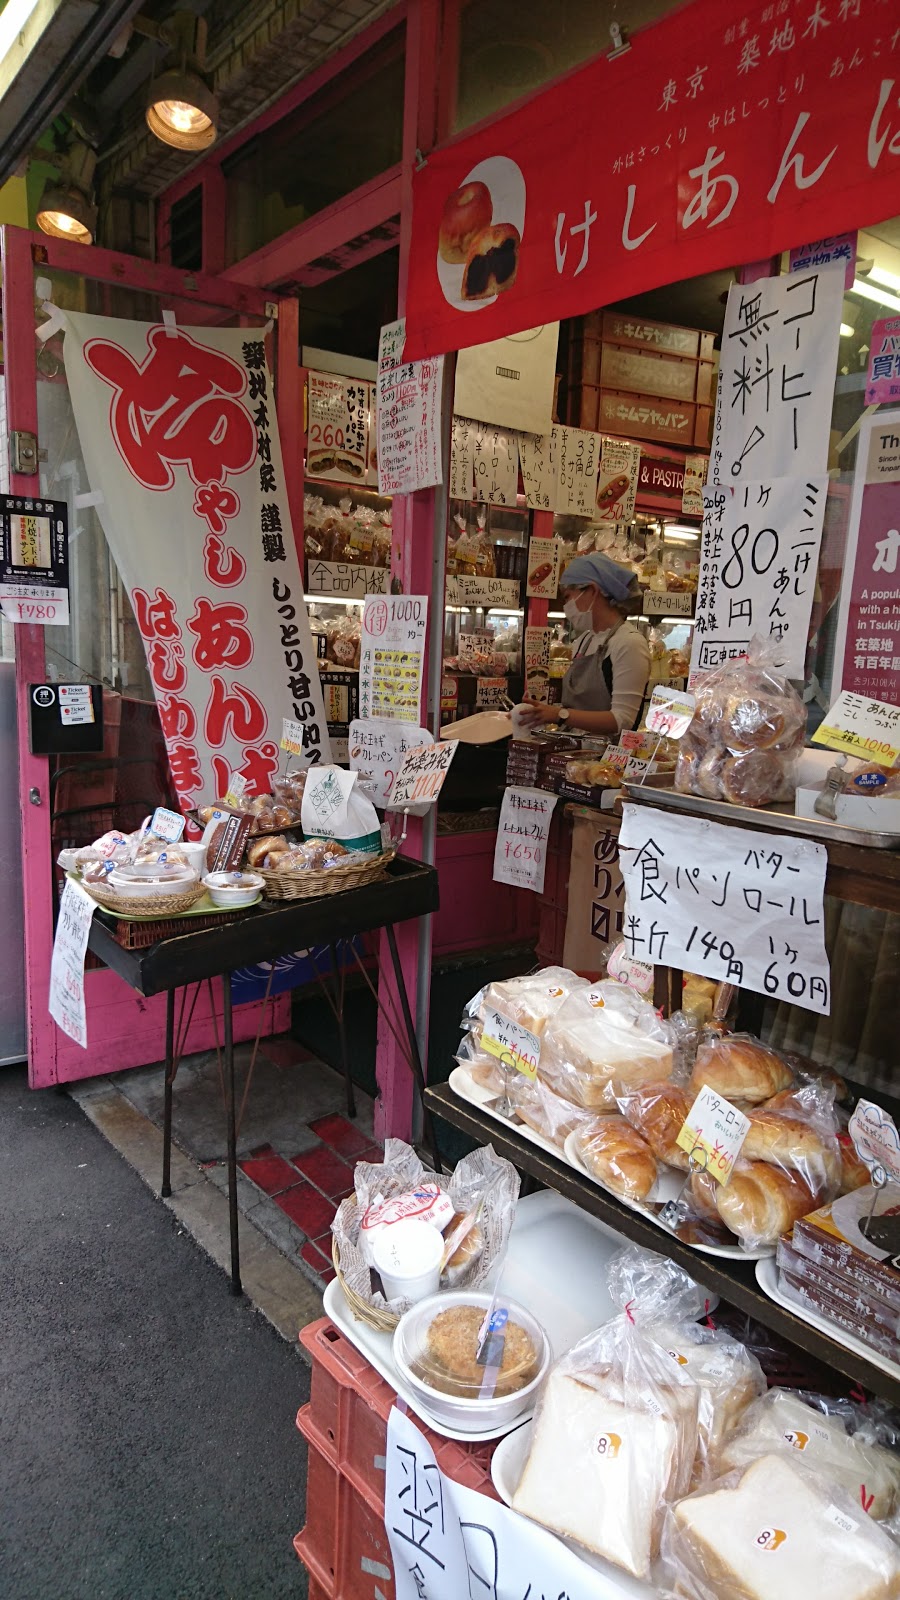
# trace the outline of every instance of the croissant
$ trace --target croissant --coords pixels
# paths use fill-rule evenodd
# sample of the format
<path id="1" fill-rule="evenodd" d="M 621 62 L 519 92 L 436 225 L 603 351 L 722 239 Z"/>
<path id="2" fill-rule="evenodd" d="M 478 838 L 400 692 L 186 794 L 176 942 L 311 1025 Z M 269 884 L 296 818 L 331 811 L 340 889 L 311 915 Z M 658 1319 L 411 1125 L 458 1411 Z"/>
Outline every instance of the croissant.
<path id="1" fill-rule="evenodd" d="M 622 1117 L 597 1118 L 576 1136 L 576 1145 L 583 1164 L 592 1175 L 614 1192 L 632 1200 L 646 1199 L 656 1183 L 658 1174 L 657 1163 L 647 1143 Z"/>
<path id="2" fill-rule="evenodd" d="M 707 1221 L 719 1225 L 720 1219 L 716 1196 L 720 1185 L 706 1170 L 695 1170 L 691 1175 L 690 1190 L 693 1208 L 698 1215 Z"/>
<path id="3" fill-rule="evenodd" d="M 730 1036 L 716 1038 L 700 1045 L 689 1083 L 694 1098 L 705 1085 L 727 1099 L 758 1105 L 790 1086 L 793 1080 L 790 1069 L 780 1056 L 749 1037 Z"/>
<path id="4" fill-rule="evenodd" d="M 828 1146 L 817 1130 L 797 1118 L 764 1107 L 749 1114 L 750 1126 L 741 1149 L 741 1156 L 749 1161 L 769 1162 L 790 1170 L 797 1170 L 819 1187 L 837 1182 L 840 1174 L 840 1161 L 836 1151 Z"/>
<path id="5" fill-rule="evenodd" d="M 691 1097 L 684 1089 L 670 1082 L 651 1084 L 637 1090 L 624 1101 L 624 1113 L 629 1122 L 642 1136 L 655 1156 L 668 1165 L 687 1172 L 690 1168 L 689 1155 L 675 1143 L 693 1102 Z"/>
<path id="6" fill-rule="evenodd" d="M 774 1244 L 799 1219 L 816 1208 L 817 1194 L 800 1176 L 764 1162 L 739 1161 L 726 1185 L 719 1185 L 715 1199 L 719 1216 L 729 1229 L 738 1236 L 744 1246 L 751 1249 Z"/>

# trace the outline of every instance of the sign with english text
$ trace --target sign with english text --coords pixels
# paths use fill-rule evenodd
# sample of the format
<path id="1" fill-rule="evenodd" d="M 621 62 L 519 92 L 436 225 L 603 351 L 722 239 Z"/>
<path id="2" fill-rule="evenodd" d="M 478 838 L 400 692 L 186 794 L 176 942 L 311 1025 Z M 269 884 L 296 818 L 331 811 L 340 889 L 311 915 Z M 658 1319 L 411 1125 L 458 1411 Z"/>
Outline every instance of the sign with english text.
<path id="1" fill-rule="evenodd" d="M 900 155 L 900 39 L 888 0 L 694 0 L 635 32 L 625 53 L 604 53 L 485 127 L 438 150 L 413 175 L 412 266 L 406 304 L 409 357 L 479 344 L 554 318 L 571 318 L 655 288 L 861 227 L 895 214 Z M 471 241 L 467 252 L 456 249 L 461 231 Z M 829 399 L 836 370 L 833 363 L 827 378 Z M 789 470 L 765 466 L 752 476 Z M 786 364 L 789 393 L 794 365 Z"/>
<path id="2" fill-rule="evenodd" d="M 753 636 L 773 642 L 776 668 L 790 678 L 803 678 L 828 483 L 827 476 L 748 482 L 738 486 L 713 485 L 703 489 L 704 509 L 700 572 L 691 653 L 691 686 L 700 673 L 746 655 Z"/>
<path id="3" fill-rule="evenodd" d="M 303 724 L 312 761 L 329 761 L 330 747 L 284 478 L 272 380 L 261 333 L 249 328 L 183 327 L 125 321 L 66 312 L 65 370 L 80 443 L 101 524 L 129 594 L 147 657 L 174 783 L 183 810 L 226 792 L 233 771 L 243 777 L 249 794 L 269 791 L 278 768 L 281 722 L 287 714 Z"/>
<path id="4" fill-rule="evenodd" d="M 690 971 L 826 1015 L 830 1013 L 830 969 L 824 941 L 824 893 L 827 852 L 825 846 L 794 836 L 730 827 L 703 819 L 666 813 L 647 806 L 624 803 L 618 847 L 627 896 L 623 935 L 629 954 L 646 961 Z"/>
<path id="5" fill-rule="evenodd" d="M 539 893 L 543 890 L 549 832 L 557 796 L 544 790 L 510 787 L 504 791 L 496 840 L 493 873 L 494 880 Z"/>
<path id="6" fill-rule="evenodd" d="M 865 417 L 859 431 L 834 654 L 834 687 L 871 699 L 894 703 L 900 698 L 900 642 L 897 635 L 900 618 L 900 506 L 900 408 Z"/>

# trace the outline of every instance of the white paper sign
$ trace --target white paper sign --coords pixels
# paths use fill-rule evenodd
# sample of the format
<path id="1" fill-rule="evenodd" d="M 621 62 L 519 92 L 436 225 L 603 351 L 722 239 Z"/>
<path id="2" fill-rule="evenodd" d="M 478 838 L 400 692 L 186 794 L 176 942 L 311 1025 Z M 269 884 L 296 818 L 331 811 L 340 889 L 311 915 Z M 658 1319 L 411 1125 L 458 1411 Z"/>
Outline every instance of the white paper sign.
<path id="1" fill-rule="evenodd" d="M 467 417 L 478 418 L 511 430 L 538 430 L 549 424 L 553 408 L 559 324 L 553 323 L 461 350 L 457 356 L 454 409 Z"/>
<path id="2" fill-rule="evenodd" d="M 824 941 L 824 890 L 827 855 L 825 846 L 792 836 L 733 827 L 626 803 L 618 842 L 627 898 L 623 935 L 630 954 L 644 960 L 683 969 L 749 989 L 825 1015 L 830 1012 L 830 969 Z"/>
<path id="3" fill-rule="evenodd" d="M 649 589 L 643 592 L 642 604 L 644 612 L 647 616 L 670 617 L 691 617 L 694 612 L 695 596 L 689 592 L 679 592 L 657 591 Z"/>
<path id="4" fill-rule="evenodd" d="M 169 843 L 177 843 L 182 837 L 185 827 L 186 817 L 159 806 L 154 812 L 150 824 L 149 833 Z"/>
<path id="5" fill-rule="evenodd" d="M 711 486 L 703 489 L 704 509 L 701 562 L 691 656 L 691 684 L 698 673 L 745 655 L 754 634 L 772 641 L 776 647 L 775 666 L 789 678 L 803 678 L 828 483 L 826 475 L 815 478 L 780 478 L 735 486 Z"/>
<path id="6" fill-rule="evenodd" d="M 449 492 L 450 498 L 461 499 L 471 503 L 473 498 L 474 488 L 474 435 L 472 425 L 467 418 L 454 415 L 452 425 L 451 455 Z"/>
<path id="7" fill-rule="evenodd" d="M 703 517 L 702 489 L 706 481 L 708 466 L 708 459 L 706 455 L 690 454 L 685 457 L 684 475 L 682 490 L 682 513 L 694 517 Z"/>
<path id="8" fill-rule="evenodd" d="M 552 430 L 556 437 L 556 465 L 557 481 L 556 508 L 560 513 L 595 518 L 599 460 L 600 436 L 596 432 L 570 427 L 559 426 Z"/>
<path id="9" fill-rule="evenodd" d="M 556 1537 L 505 1506 L 441 1474 L 428 1440 L 410 1418 L 394 1408 L 389 1416 L 385 1490 L 385 1525 L 391 1549 L 396 1600 L 531 1600 L 619 1600 L 622 1584 L 588 1565 Z"/>
<path id="10" fill-rule="evenodd" d="M 680 739 L 692 721 L 696 704 L 695 696 L 685 691 L 676 690 L 657 684 L 652 693 L 646 719 L 646 726 L 648 730 L 674 740 Z"/>
<path id="11" fill-rule="evenodd" d="M 92 724 L 95 720 L 91 690 L 90 685 L 69 685 L 61 684 L 58 690 L 61 722 L 66 726 Z"/>
<path id="12" fill-rule="evenodd" d="M 391 596 L 367 598 L 363 610 L 360 667 L 360 718 L 381 717 L 418 724 L 427 613 L 427 596 Z"/>
<path id="13" fill-rule="evenodd" d="M 628 441 L 603 437 L 596 489 L 596 501 L 597 511 L 602 519 L 628 524 L 633 520 L 640 468 L 641 450 L 639 445 Z"/>
<path id="14" fill-rule="evenodd" d="M 527 596 L 555 601 L 559 587 L 560 541 L 557 537 L 547 538 L 533 538 L 529 540 L 526 591 Z"/>
<path id="15" fill-rule="evenodd" d="M 436 800 L 449 770 L 458 745 L 459 740 L 450 740 L 430 745 L 407 749 L 392 788 L 389 804 L 391 810 L 424 810 Z"/>
<path id="16" fill-rule="evenodd" d="M 476 501 L 506 506 L 516 506 L 519 468 L 518 441 L 514 434 L 476 421 L 472 424 L 474 437 L 473 463 L 474 475 L 474 497 Z"/>
<path id="17" fill-rule="evenodd" d="M 87 1035 L 84 993 L 84 962 L 92 920 L 97 904 L 79 884 L 68 878 L 62 892 L 51 964 L 49 1011 L 60 1027 L 83 1048 L 87 1048 Z"/>
<path id="18" fill-rule="evenodd" d="M 474 607 L 489 607 L 517 609 L 520 595 L 520 585 L 518 579 L 512 579 L 462 574 L 448 576 L 446 582 L 446 603 Z"/>
<path id="19" fill-rule="evenodd" d="M 890 1114 L 877 1104 L 860 1099 L 847 1127 L 858 1155 L 868 1168 L 875 1182 L 881 1186 L 887 1179 L 900 1182 L 900 1137 L 895 1123 Z"/>
<path id="20" fill-rule="evenodd" d="M 304 732 L 303 725 L 290 718 L 284 718 L 282 736 L 280 743 L 280 748 L 295 756 L 301 756 L 304 751 Z"/>
<path id="21" fill-rule="evenodd" d="M 377 394 L 378 469 L 379 492 L 383 495 L 405 494 L 443 482 L 443 468 L 441 456 L 441 401 L 444 357 L 438 356 L 415 362 L 404 362 L 405 318 L 382 327 L 379 343 Z"/>
<path id="22" fill-rule="evenodd" d="M 549 429 L 543 434 L 522 433 L 519 437 L 519 449 L 526 506 L 533 509 L 557 510 L 556 451 L 556 430 Z"/>
<path id="23" fill-rule="evenodd" d="M 721 1184 L 728 1182 L 738 1155 L 751 1126 L 749 1118 L 728 1100 L 704 1085 L 694 1100 L 675 1142 L 699 1166 Z"/>
<path id="24" fill-rule="evenodd" d="M 549 627 L 527 627 L 525 631 L 524 648 L 525 697 L 547 703 L 549 696 L 549 668 L 551 631 Z"/>
<path id="25" fill-rule="evenodd" d="M 499 708 L 504 708 L 508 695 L 508 678 L 504 677 L 479 677 L 476 686 L 476 708 L 480 709 Z"/>
<path id="26" fill-rule="evenodd" d="M 368 462 L 370 407 L 370 386 L 366 381 L 342 377 L 334 374 L 310 371 L 308 375 L 308 427 L 306 477 L 359 485 L 365 482 Z"/>
<path id="27" fill-rule="evenodd" d="M 729 291 L 722 339 L 721 366 L 708 482 L 729 484 L 821 473 L 826 471 L 830 423 L 844 289 L 843 265 L 833 263 L 816 270 L 733 285 Z"/>
<path id="28" fill-rule="evenodd" d="M 308 591 L 309 598 L 318 596 L 343 600 L 364 599 L 371 594 L 386 594 L 389 586 L 390 572 L 387 567 L 373 567 L 344 562 L 328 562 L 309 558 L 307 563 Z"/>
<path id="29" fill-rule="evenodd" d="M 541 893 L 543 889 L 549 831 L 557 796 L 543 790 L 513 787 L 505 789 L 498 827 L 492 879 Z"/>
<path id="30" fill-rule="evenodd" d="M 900 758 L 900 707 L 844 690 L 837 699 L 812 737 L 812 741 L 885 766 L 893 766 Z"/>
<path id="31" fill-rule="evenodd" d="M 520 1023 L 507 1017 L 493 1007 L 485 1007 L 480 1043 L 482 1048 L 502 1062 L 532 1079 L 536 1077 L 540 1058 L 541 1042 L 539 1037 Z"/>
<path id="32" fill-rule="evenodd" d="M 416 746 L 433 744 L 433 736 L 428 730 L 415 725 L 383 719 L 358 719 L 349 724 L 349 765 L 372 785 L 371 797 L 377 806 L 386 807 L 405 753 Z"/>

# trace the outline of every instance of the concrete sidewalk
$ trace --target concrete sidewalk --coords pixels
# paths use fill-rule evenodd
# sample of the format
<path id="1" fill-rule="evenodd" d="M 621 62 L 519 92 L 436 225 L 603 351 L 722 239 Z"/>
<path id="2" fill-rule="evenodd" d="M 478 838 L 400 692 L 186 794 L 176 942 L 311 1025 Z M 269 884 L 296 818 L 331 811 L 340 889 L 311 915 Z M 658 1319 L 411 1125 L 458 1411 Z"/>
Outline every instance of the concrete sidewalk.
<path id="1" fill-rule="evenodd" d="M 246 1300 L 233 1297 L 225 1273 L 192 1241 L 174 1210 L 162 1205 L 66 1094 L 27 1091 L 24 1069 L 0 1070 L 0 1387 L 0 1594 L 7 1600 L 275 1600 L 306 1595 L 306 1578 L 290 1543 L 304 1521 L 305 1459 L 293 1418 L 308 1394 L 309 1374 L 294 1345 L 286 1343 Z M 187 1169 L 181 1175 L 184 1205 L 194 1182 Z M 212 1187 L 197 1173 L 204 1200 Z"/>

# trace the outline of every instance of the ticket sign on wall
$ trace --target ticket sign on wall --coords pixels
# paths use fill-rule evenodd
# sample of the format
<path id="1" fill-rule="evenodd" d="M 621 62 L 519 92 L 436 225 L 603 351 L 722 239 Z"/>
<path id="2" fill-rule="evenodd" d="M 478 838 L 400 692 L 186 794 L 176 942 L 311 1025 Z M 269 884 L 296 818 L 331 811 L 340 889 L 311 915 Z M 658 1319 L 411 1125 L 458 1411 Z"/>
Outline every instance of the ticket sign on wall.
<path id="1" fill-rule="evenodd" d="M 68 554 L 68 510 L 65 502 L 34 499 L 3 494 L 0 498 L 0 612 L 10 622 L 63 626 L 69 623 Z"/>
<path id="2" fill-rule="evenodd" d="M 379 717 L 418 724 L 419 717 L 427 609 L 427 596 L 389 596 L 367 598 L 363 609 L 360 670 L 360 714 L 362 718 Z"/>
<path id="3" fill-rule="evenodd" d="M 645 961 L 691 971 L 826 1015 L 830 1013 L 830 969 L 824 941 L 824 894 L 827 851 L 822 845 L 794 836 L 741 829 L 625 803 L 619 841 L 620 859 L 627 892 L 623 936 L 630 955 Z"/>

